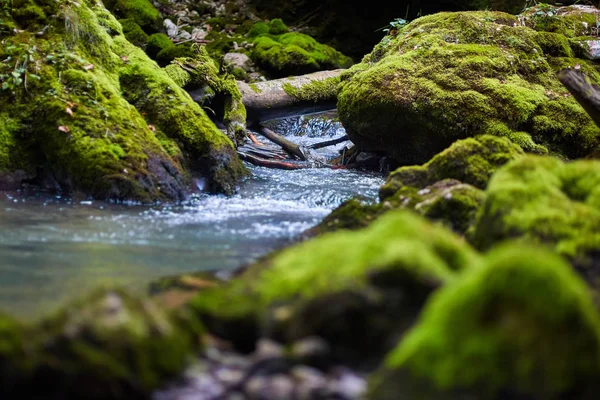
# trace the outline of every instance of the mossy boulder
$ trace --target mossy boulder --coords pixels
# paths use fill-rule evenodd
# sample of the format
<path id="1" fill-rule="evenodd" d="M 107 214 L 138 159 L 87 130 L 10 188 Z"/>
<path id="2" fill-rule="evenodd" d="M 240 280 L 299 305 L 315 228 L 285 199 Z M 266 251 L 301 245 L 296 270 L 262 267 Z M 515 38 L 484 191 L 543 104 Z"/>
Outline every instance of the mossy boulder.
<path id="1" fill-rule="evenodd" d="M 181 45 L 174 45 L 165 47 L 156 54 L 156 59 L 159 65 L 163 67 L 167 66 L 170 63 L 176 58 L 192 57 L 193 53 L 189 44 L 183 44 Z"/>
<path id="2" fill-rule="evenodd" d="M 479 256 L 458 237 L 441 227 L 436 227 L 414 214 L 406 211 L 393 211 L 382 217 L 365 230 L 358 232 L 342 231 L 324 235 L 280 252 L 266 262 L 253 267 L 226 287 L 201 293 L 190 305 L 212 331 L 238 344 L 253 344 L 259 335 L 266 335 L 286 343 L 309 336 L 319 336 L 330 343 L 335 359 L 355 364 L 362 364 L 376 361 L 414 320 L 430 293 L 437 288 L 454 280 L 457 273 L 477 262 Z"/>
<path id="3" fill-rule="evenodd" d="M 583 160 L 567 163 L 551 157 L 542 157 L 530 156 L 509 163 L 497 172 L 491 179 L 486 192 L 486 199 L 477 218 L 471 240 L 480 249 L 491 248 L 495 243 L 511 238 L 519 238 L 531 240 L 548 245 L 561 255 L 568 257 L 588 281 L 595 285 L 600 284 L 597 268 L 599 262 L 600 246 L 600 161 Z"/>
<path id="4" fill-rule="evenodd" d="M 413 210 L 431 220 L 443 223 L 457 233 L 464 234 L 474 224 L 475 216 L 485 197 L 483 191 L 493 173 L 508 161 L 521 157 L 524 153 L 520 147 L 506 138 L 484 135 L 478 137 L 459 140 L 423 165 L 402 167 L 391 173 L 379 193 L 380 203 L 374 204 L 363 203 L 358 199 L 352 199 L 343 203 L 318 225 L 307 232 L 310 235 L 341 229 L 358 229 L 366 226 L 382 214 L 392 209 L 400 208 Z"/>
<path id="5" fill-rule="evenodd" d="M 7 383 L 0 390 L 11 398 L 137 399 L 148 398 L 151 392 L 175 377 L 189 364 L 195 352 L 200 349 L 200 336 L 203 332 L 202 326 L 190 316 L 182 313 L 172 314 L 166 313 L 149 300 L 132 296 L 121 290 L 100 290 L 67 306 L 54 315 L 28 327 L 14 326 L 10 322 L 0 323 L 0 343 L 4 344 L 0 352 L 1 379 Z M 25 348 L 27 353 L 21 359 L 5 358 L 5 354 L 24 352 L 21 347 Z M 27 342 L 23 346 L 19 341 Z"/>
<path id="6" fill-rule="evenodd" d="M 130 19 L 143 28 L 150 31 L 161 28 L 162 19 L 160 13 L 149 0 L 109 0 L 106 2 L 108 8 L 117 16 L 126 19 Z"/>
<path id="7" fill-rule="evenodd" d="M 579 12 L 577 7 L 554 9 L 562 27 L 549 32 L 530 22 L 527 16 L 518 17 L 493 11 L 444 13 L 422 17 L 389 33 L 362 62 L 343 74 L 338 100 L 340 118 L 352 140 L 366 150 L 388 152 L 402 164 L 421 164 L 459 139 L 487 133 L 507 137 L 527 151 L 535 153 L 554 153 L 570 158 L 584 157 L 597 149 L 600 142 L 600 130 L 557 79 L 556 72 L 562 68 L 579 66 L 595 81 L 600 81 L 600 75 L 590 62 L 576 57 L 578 44 L 572 44 L 570 39 L 585 34 L 600 12 L 592 7 L 593 12 Z"/>
<path id="8" fill-rule="evenodd" d="M 5 38 L 4 54 L 24 66 L 13 76 L 14 64 L 0 67 L 2 121 L 0 125 L 1 182 L 8 175 L 18 187 L 15 171 L 23 171 L 29 182 L 69 192 L 79 191 L 96 198 L 120 200 L 131 199 L 141 201 L 185 199 L 191 188 L 190 171 L 207 179 L 209 189 L 230 193 L 234 192 L 236 181 L 246 173 L 233 148 L 232 143 L 222 134 L 186 92 L 182 89 L 140 49 L 131 44 L 122 34 L 121 26 L 105 8 L 96 2 L 83 1 L 78 6 L 58 3 L 55 15 L 49 19 L 50 28 L 47 33 L 39 34 L 37 29 L 31 30 L 12 19 L 12 10 L 7 16 L 21 28 Z M 145 100 L 141 102 L 135 100 L 143 96 Z"/>
<path id="9" fill-rule="evenodd" d="M 380 370 L 371 377 L 369 398 L 381 400 L 398 398 L 398 392 L 407 398 L 430 399 L 561 399 L 565 398 L 590 399 L 599 396 L 600 354 L 600 320 L 586 285 L 559 256 L 533 246 L 507 244 L 487 254 L 482 266 L 465 271 L 452 285 L 448 285 L 431 296 L 420 317 L 418 323 L 389 355 Z"/>
<path id="10" fill-rule="evenodd" d="M 509 161 L 518 158 L 524 154 L 521 148 L 506 138 L 485 135 L 457 141 L 421 166 L 410 166 L 402 167 L 391 173 L 386 180 L 385 184 L 380 188 L 379 195 L 381 201 L 385 200 L 392 196 L 401 188 L 409 186 L 421 189 L 443 179 L 455 179 L 474 186 L 480 189 L 485 189 L 489 180 L 494 172 Z"/>
<path id="11" fill-rule="evenodd" d="M 121 24 L 123 32 L 128 41 L 137 46 L 143 48 L 145 48 L 149 40 L 149 37 L 136 22 L 132 19 L 123 19 L 118 21 Z"/>
<path id="12" fill-rule="evenodd" d="M 153 59 L 157 59 L 157 55 L 163 50 L 175 46 L 171 40 L 166 34 L 162 33 L 155 33 L 148 38 L 147 45 L 145 49 L 146 53 Z M 166 64 L 172 60 L 167 58 L 162 62 Z"/>
<path id="13" fill-rule="evenodd" d="M 256 23 L 251 29 L 248 36 L 253 38 L 254 47 L 250 55 L 254 62 L 274 77 L 283 77 L 291 75 L 299 75 L 324 70 L 349 67 L 352 63 L 351 59 L 329 46 L 319 43 L 313 38 L 307 35 L 295 32 L 288 32 L 284 23 L 280 20 L 272 20 L 269 24 L 261 22 Z"/>

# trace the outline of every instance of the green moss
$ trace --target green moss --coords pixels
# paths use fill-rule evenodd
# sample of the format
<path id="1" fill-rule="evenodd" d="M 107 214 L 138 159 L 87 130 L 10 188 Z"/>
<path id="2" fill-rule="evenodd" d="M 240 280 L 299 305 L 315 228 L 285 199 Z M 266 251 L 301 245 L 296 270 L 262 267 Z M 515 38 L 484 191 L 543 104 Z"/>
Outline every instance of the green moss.
<path id="1" fill-rule="evenodd" d="M 419 188 L 423 188 L 443 179 L 456 179 L 484 190 L 490 178 L 495 171 L 509 161 L 521 157 L 523 153 L 519 146 L 504 138 L 486 135 L 458 141 L 445 150 L 435 156 L 423 166 L 412 166 L 402 167 L 391 173 L 380 190 L 380 197 L 382 201 L 392 196 L 400 189 L 405 186 L 411 186 Z"/>
<path id="2" fill-rule="evenodd" d="M 37 35 L 37 29 L 13 32 L 4 42 L 3 53 L 15 60 L 29 60 L 18 84 L 0 93 L 0 107 L 3 111 L 2 138 L 9 145 L 1 145 L 3 168 L 9 163 L 9 172 L 26 167 L 27 171 L 48 170 L 66 191 L 77 190 L 94 197 L 118 200 L 131 199 L 142 201 L 181 199 L 185 196 L 189 183 L 189 177 L 182 166 L 192 166 L 209 180 L 208 188 L 232 193 L 237 179 L 245 172 L 231 145 L 187 94 L 183 91 L 139 49 L 134 46 L 110 26 L 119 25 L 99 3 L 85 1 L 76 6 L 52 2 L 61 11 L 50 21 L 49 34 Z M 133 75 L 142 80 L 147 79 L 161 89 L 161 96 L 148 96 L 161 101 L 153 107 L 162 114 L 164 119 L 142 116 L 146 109 L 136 108 L 122 96 L 143 96 L 143 93 L 127 93 L 130 88 L 122 83 L 124 77 Z M 15 64 L 0 66 L 0 81 L 10 75 Z M 45 9 L 46 0 L 36 0 L 36 4 Z M 143 107 L 151 109 L 147 101 Z"/>
<path id="3" fill-rule="evenodd" d="M 219 17 L 213 17 L 206 20 L 205 24 L 209 25 L 213 28 L 211 29 L 214 30 L 219 31 L 225 28 L 225 22 L 223 18 Z"/>
<path id="4" fill-rule="evenodd" d="M 208 187 L 213 190 L 230 194 L 234 192 L 237 180 L 248 173 L 235 155 L 231 141 L 219 131 L 202 110 L 200 106 L 162 70 L 157 70 L 154 65 L 141 50 L 133 48 L 125 40 L 117 40 L 116 44 L 121 46 L 120 52 L 127 53 L 133 62 L 119 73 L 120 84 L 128 101 L 145 114 L 151 123 L 171 138 L 182 144 L 191 157 L 193 167 L 209 178 Z"/>
<path id="5" fill-rule="evenodd" d="M 440 13 L 416 19 L 391 35 L 386 36 L 361 63 L 343 76 L 338 97 L 338 108 L 341 120 L 353 141 L 364 149 L 387 152 L 406 165 L 423 163 L 458 139 L 487 133 L 505 136 L 515 141 L 528 151 L 539 153 L 557 153 L 569 158 L 583 157 L 594 151 L 600 143 L 600 131 L 558 80 L 555 73 L 560 69 L 578 64 L 595 80 L 600 80 L 600 76 L 589 61 L 575 58 L 569 47 L 568 32 L 539 32 L 527 26 L 522 26 L 516 17 L 502 12 L 476 12 Z"/>
<path id="6" fill-rule="evenodd" d="M 145 48 L 149 40 L 149 37 L 133 19 L 124 19 L 119 21 L 120 25 L 121 24 L 123 32 L 125 36 L 130 42 L 139 47 Z"/>
<path id="7" fill-rule="evenodd" d="M 269 33 L 270 28 L 268 24 L 264 22 L 256 22 L 251 28 L 248 33 L 247 36 L 250 38 L 252 38 Z"/>
<path id="8" fill-rule="evenodd" d="M 182 45 L 177 45 L 164 48 L 156 54 L 156 59 L 160 66 L 166 66 L 176 58 L 181 58 L 194 56 L 190 45 Z"/>
<path id="9" fill-rule="evenodd" d="M 286 341 L 317 334 L 328 340 L 340 357 L 352 360 L 374 357 L 390 344 L 389 340 L 409 325 L 424 301 L 434 288 L 454 280 L 455 273 L 467 268 L 479 258 L 462 240 L 440 227 L 435 227 L 409 212 L 395 211 L 383 216 L 366 229 L 359 232 L 342 231 L 324 235 L 280 252 L 271 259 L 268 267 L 260 265 L 255 269 L 251 268 L 244 277 L 221 290 L 200 294 L 191 306 L 199 313 L 218 321 L 221 314 L 227 318 L 253 315 L 254 320 L 273 325 L 269 332 L 281 332 Z M 324 307 L 334 302 L 336 307 Z"/>
<path id="10" fill-rule="evenodd" d="M 593 267 L 600 247 L 600 191 L 600 164 L 596 161 L 578 161 L 566 164 L 555 158 L 530 156 L 510 163 L 498 171 L 491 180 L 486 192 L 487 198 L 479 213 L 472 239 L 476 246 L 484 250 L 498 242 L 508 238 L 524 238 L 547 244 L 560 254 L 567 256 L 593 285 L 599 283 Z"/>
<path id="11" fill-rule="evenodd" d="M 326 69 L 345 68 L 352 64 L 352 60 L 328 46 L 319 43 L 309 36 L 298 33 L 291 32 L 278 35 L 257 34 L 253 42 L 254 47 L 250 55 L 253 61 L 272 74 L 277 76 L 298 75 Z"/>
<path id="12" fill-rule="evenodd" d="M 256 93 L 260 93 L 262 92 L 260 88 L 255 84 L 254 83 L 250 83 L 249 85 L 252 90 Z"/>
<path id="13" fill-rule="evenodd" d="M 3 7 L 12 7 L 10 13 L 15 22 L 23 29 L 27 28 L 34 29 L 43 28 L 48 22 L 48 18 L 56 14 L 58 10 L 57 4 L 51 1 L 18 0 L 15 0 Z"/>
<path id="14" fill-rule="evenodd" d="M 269 28 L 268 32 L 273 35 L 279 35 L 290 32 L 289 31 L 289 29 L 284 23 L 281 19 L 277 18 L 278 19 L 273 19 L 268 23 Z"/>
<path id="15" fill-rule="evenodd" d="M 283 89 L 287 94 L 300 100 L 311 101 L 334 100 L 336 99 L 340 80 L 339 76 L 319 80 L 315 80 L 307 84 L 303 84 L 298 88 L 293 80 L 283 84 Z"/>
<path id="16" fill-rule="evenodd" d="M 174 45 L 170 38 L 166 35 L 162 33 L 157 33 L 150 36 L 148 40 L 147 45 L 145 49 L 147 54 L 153 59 L 157 59 L 157 55 L 163 50 L 172 47 Z"/>
<path id="17" fill-rule="evenodd" d="M 19 126 L 18 122 L 9 117 L 6 113 L 0 113 L 0 173 L 9 170 L 13 165 L 11 154 L 13 153 L 16 146 L 15 134 Z"/>
<path id="18" fill-rule="evenodd" d="M 183 83 L 183 86 L 191 85 L 197 88 L 201 87 L 205 93 L 210 93 L 213 95 L 207 98 L 206 103 L 211 101 L 222 102 L 224 107 L 223 115 L 218 115 L 226 126 L 228 135 L 230 139 L 238 144 L 242 144 L 245 140 L 246 136 L 246 110 L 242 101 L 242 96 L 234 77 L 227 75 L 223 76 L 219 74 L 219 69 L 214 61 L 209 55 L 205 46 L 195 46 L 194 58 L 184 58 L 178 59 L 174 62 L 172 67 L 168 67 L 170 75 L 176 77 L 178 82 Z"/>
<path id="19" fill-rule="evenodd" d="M 418 324 L 388 357 L 383 368 L 371 380 L 371 398 L 392 399 L 401 391 L 409 398 L 430 399 L 469 398 L 493 399 L 505 397 L 557 399 L 566 397 L 579 398 L 594 397 L 599 372 L 600 348 L 600 323 L 590 295 L 585 285 L 561 258 L 539 248 L 510 244 L 499 248 L 488 254 L 482 267 L 471 269 L 452 285 L 448 285 L 432 296 L 422 313 Z"/>
<path id="20" fill-rule="evenodd" d="M 115 5 L 112 11 L 117 15 L 125 19 L 131 19 L 140 26 L 145 28 L 150 27 L 158 28 L 161 21 L 161 17 L 158 11 L 149 0 L 117 0 Z"/>
<path id="21" fill-rule="evenodd" d="M 39 374 L 53 377 L 51 387 L 44 388 L 44 383 L 34 390 L 67 397 L 87 398 L 90 384 L 94 387 L 94 396 L 106 398 L 130 398 L 148 394 L 164 382 L 177 376 L 189 362 L 192 355 L 199 347 L 198 340 L 202 330 L 198 323 L 165 313 L 149 300 L 136 298 L 118 290 L 111 291 L 101 290 L 68 306 L 52 317 L 44 319 L 36 328 L 36 341 L 41 344 L 38 365 Z"/>

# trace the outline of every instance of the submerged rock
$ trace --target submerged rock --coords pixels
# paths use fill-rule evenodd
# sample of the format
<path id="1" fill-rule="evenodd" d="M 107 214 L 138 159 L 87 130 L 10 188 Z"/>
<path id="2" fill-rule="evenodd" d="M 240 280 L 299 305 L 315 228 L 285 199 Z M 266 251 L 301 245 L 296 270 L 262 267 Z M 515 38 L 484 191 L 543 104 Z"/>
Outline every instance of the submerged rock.
<path id="1" fill-rule="evenodd" d="M 586 286 L 571 270 L 564 260 L 546 250 L 511 244 L 494 250 L 487 255 L 482 266 L 465 271 L 461 277 L 432 296 L 423 310 L 418 323 L 389 355 L 377 374 L 371 377 L 369 398 L 378 400 L 397 399 L 400 392 L 407 399 L 558 399 L 566 398 L 591 399 L 599 395 L 600 355 L 600 320 Z"/>
<path id="2" fill-rule="evenodd" d="M 595 285 L 600 284 L 600 275 L 598 271 L 600 248 L 600 161 L 582 160 L 566 164 L 556 158 L 530 156 L 512 162 L 499 170 L 491 180 L 486 193 L 486 199 L 477 218 L 471 240 L 479 249 L 488 249 L 498 242 L 511 238 L 522 238 L 548 245 L 560 254 L 569 258 L 589 282 Z"/>
<path id="3" fill-rule="evenodd" d="M 378 359 L 405 329 L 409 327 L 419 312 L 423 303 L 433 290 L 453 280 L 456 273 L 474 264 L 479 258 L 467 244 L 443 228 L 433 226 L 417 216 L 405 211 L 394 211 L 383 217 L 367 229 L 360 232 L 341 231 L 314 239 L 285 250 L 273 256 L 267 263 L 252 267 L 226 287 L 213 290 L 207 289 L 191 302 L 192 309 L 202 316 L 207 325 L 216 335 L 232 341 L 238 347 L 253 346 L 259 336 L 272 337 L 284 343 L 315 336 L 325 340 L 331 347 L 332 360 L 365 365 Z"/>
<path id="4" fill-rule="evenodd" d="M 581 46 L 572 38 L 588 35 L 600 12 L 594 8 L 540 6 L 520 16 L 491 11 L 441 13 L 420 18 L 393 31 L 381 41 L 369 55 L 343 75 L 338 100 L 340 118 L 352 141 L 367 150 L 388 152 L 402 164 L 420 164 L 459 139 L 486 133 L 509 138 L 527 151 L 537 153 L 557 153 L 570 158 L 582 157 L 596 150 L 600 142 L 600 130 L 557 79 L 556 72 L 562 68 L 579 66 L 594 80 L 600 81 L 600 76 L 590 62 L 579 58 Z"/>
<path id="5" fill-rule="evenodd" d="M 191 180 L 187 169 L 206 178 L 209 190 L 232 193 L 237 182 L 246 172 L 234 151 L 232 144 L 214 125 L 199 106 L 159 67 L 124 37 L 122 27 L 100 2 L 87 0 L 74 5 L 65 1 L 30 0 L 31 6 L 41 10 L 37 19 L 18 17 L 23 13 L 16 5 L 8 10 L 7 25 L 14 25 L 14 30 L 0 32 L 4 44 L 0 49 L 0 58 L 14 60 L 0 68 L 3 91 L 0 95 L 0 175 L 15 178 L 15 171 L 24 171 L 23 176 L 37 176 L 29 182 L 40 183 L 43 176 L 51 176 L 62 190 L 83 192 L 95 198 L 120 200 L 129 199 L 142 201 L 183 199 L 191 189 Z"/>

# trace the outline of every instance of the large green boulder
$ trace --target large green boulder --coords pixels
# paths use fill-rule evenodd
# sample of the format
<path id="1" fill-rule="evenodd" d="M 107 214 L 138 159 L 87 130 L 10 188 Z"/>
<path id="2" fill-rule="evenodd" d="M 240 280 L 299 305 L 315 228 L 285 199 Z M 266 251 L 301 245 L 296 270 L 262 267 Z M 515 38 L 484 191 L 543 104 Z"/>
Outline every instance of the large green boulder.
<path id="1" fill-rule="evenodd" d="M 191 173 L 206 180 L 208 190 L 232 194 L 238 181 L 246 172 L 235 152 L 231 141 L 219 131 L 197 103 L 141 50 L 126 39 L 120 24 L 98 1 L 83 1 L 74 6 L 62 1 L 29 0 L 43 11 L 44 19 L 41 24 L 49 28 L 41 32 L 37 22 L 33 27 L 16 17 L 21 13 L 16 6 L 7 9 L 3 18 L 19 28 L 2 34 L 1 58 L 15 60 L 0 66 L 0 186 L 16 189 L 24 179 L 44 187 L 70 192 L 77 191 L 96 198 L 120 200 L 129 199 L 141 201 L 178 200 L 185 198 L 192 188 Z"/>
<path id="2" fill-rule="evenodd" d="M 590 27 L 595 25 L 600 12 L 594 8 L 567 7 L 559 9 L 546 6 L 529 11 L 520 17 L 493 11 L 442 13 L 423 17 L 390 32 L 360 64 L 354 66 L 342 76 L 338 104 L 340 118 L 352 140 L 363 149 L 388 152 L 402 164 L 421 164 L 459 139 L 486 133 L 509 138 L 527 151 L 537 153 L 555 153 L 570 158 L 582 157 L 596 150 L 600 142 L 600 130 L 557 79 L 556 71 L 569 66 L 582 68 L 594 81 L 600 81 L 600 76 L 591 62 L 578 58 L 583 55 L 581 43 L 573 38 L 591 34 Z"/>
<path id="3" fill-rule="evenodd" d="M 548 251 L 531 246 L 507 244 L 486 255 L 483 266 L 466 271 L 454 283 L 443 288 L 430 298 L 416 325 L 389 355 L 380 370 L 371 377 L 369 398 L 376 400 L 397 399 L 401 392 L 402 398 L 427 400 L 472 399 L 593 399 L 599 396 L 600 360 L 600 320 L 585 283 L 575 274 L 564 260 Z"/>
<path id="4" fill-rule="evenodd" d="M 486 199 L 477 218 L 471 240 L 479 249 L 486 249 L 501 241 L 511 238 L 522 238 L 546 244 L 559 253 L 569 258 L 587 280 L 594 284 L 600 284 L 597 268 L 600 251 L 600 161 L 583 160 L 567 163 L 551 157 L 528 156 L 508 164 L 493 176 L 486 191 Z"/>
<path id="5" fill-rule="evenodd" d="M 213 332 L 237 345 L 250 345 L 260 336 L 268 336 L 287 343 L 310 336 L 319 336 L 331 345 L 334 359 L 354 364 L 363 365 L 377 360 L 413 322 L 430 293 L 437 288 L 454 280 L 457 273 L 476 263 L 480 257 L 463 241 L 442 227 L 434 226 L 418 216 L 407 211 L 393 211 L 382 217 L 366 229 L 358 232 L 342 231 L 321 236 L 277 253 L 265 262 L 252 267 L 228 286 L 200 293 L 191 306 Z"/>

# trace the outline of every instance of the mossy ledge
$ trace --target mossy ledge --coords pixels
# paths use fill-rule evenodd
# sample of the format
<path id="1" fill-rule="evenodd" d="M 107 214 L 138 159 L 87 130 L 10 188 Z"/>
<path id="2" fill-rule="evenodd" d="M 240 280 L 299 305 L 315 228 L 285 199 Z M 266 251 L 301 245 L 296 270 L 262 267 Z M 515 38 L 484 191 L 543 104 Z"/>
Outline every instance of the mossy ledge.
<path id="1" fill-rule="evenodd" d="M 140 49 L 129 42 L 123 35 L 121 26 L 99 1 L 88 0 L 74 4 L 68 1 L 29 0 L 29 6 L 40 8 L 42 20 L 18 19 L 15 4 L 5 17 L 19 29 L 1 34 L 5 45 L 0 50 L 0 58 L 13 60 L 0 66 L 0 75 L 4 89 L 0 93 L 1 122 L 0 127 L 0 181 L 17 188 L 21 182 L 14 177 L 22 176 L 43 187 L 59 188 L 68 192 L 81 192 L 98 199 L 150 201 L 163 200 L 181 200 L 190 193 L 192 173 L 206 179 L 208 190 L 232 194 L 238 181 L 246 172 L 227 137 L 222 134 L 187 93 L 183 90 Z M 21 76 L 12 79 L 16 62 Z M 38 36 L 37 31 L 47 25 L 47 29 Z"/>

